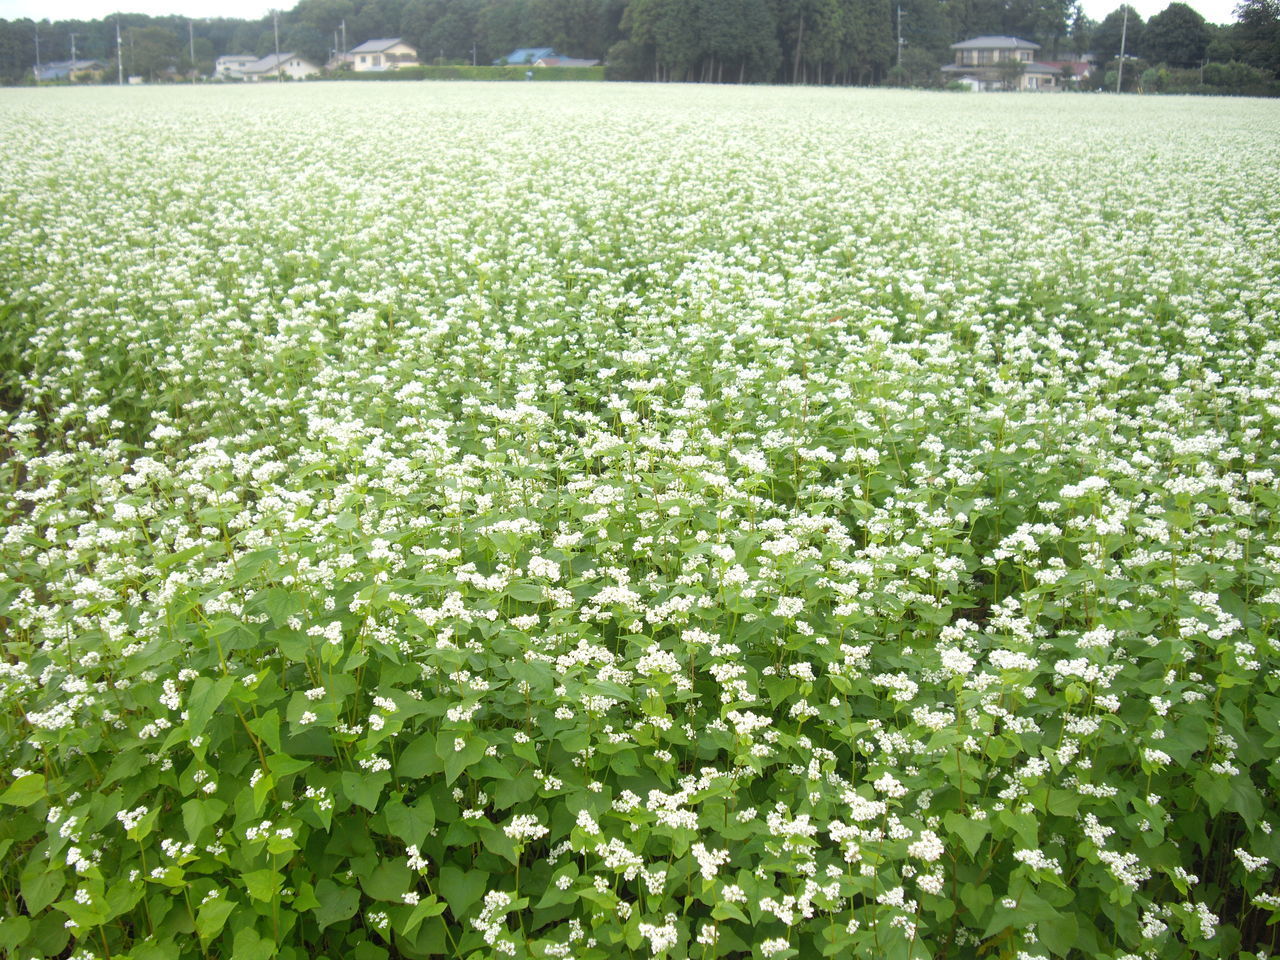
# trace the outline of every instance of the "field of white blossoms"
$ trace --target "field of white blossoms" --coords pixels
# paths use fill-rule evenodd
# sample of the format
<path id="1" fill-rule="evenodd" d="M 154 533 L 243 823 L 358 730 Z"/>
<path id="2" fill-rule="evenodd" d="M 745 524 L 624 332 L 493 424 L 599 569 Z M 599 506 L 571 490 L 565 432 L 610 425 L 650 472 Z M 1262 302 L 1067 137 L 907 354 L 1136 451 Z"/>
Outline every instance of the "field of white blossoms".
<path id="1" fill-rule="evenodd" d="M 623 957 L 1094 958 L 1263 957 L 1278 943 L 1280 837 L 1280 113 L 1275 102 L 938 95 L 836 90 L 422 84 L 0 93 L 0 863 L 0 953 L 16 958 L 604 958 Z"/>

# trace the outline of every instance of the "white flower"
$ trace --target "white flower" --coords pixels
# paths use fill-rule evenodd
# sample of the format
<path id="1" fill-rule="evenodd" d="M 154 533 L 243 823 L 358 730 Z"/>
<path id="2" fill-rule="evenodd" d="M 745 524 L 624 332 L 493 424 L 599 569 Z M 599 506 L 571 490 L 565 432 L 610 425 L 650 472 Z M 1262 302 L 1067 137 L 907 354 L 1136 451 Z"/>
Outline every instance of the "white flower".
<path id="1" fill-rule="evenodd" d="M 541 838 L 549 832 L 548 828 L 542 825 L 535 816 L 527 814 L 521 814 L 515 816 L 510 823 L 502 829 L 505 835 L 519 842 L 524 843 Z"/>

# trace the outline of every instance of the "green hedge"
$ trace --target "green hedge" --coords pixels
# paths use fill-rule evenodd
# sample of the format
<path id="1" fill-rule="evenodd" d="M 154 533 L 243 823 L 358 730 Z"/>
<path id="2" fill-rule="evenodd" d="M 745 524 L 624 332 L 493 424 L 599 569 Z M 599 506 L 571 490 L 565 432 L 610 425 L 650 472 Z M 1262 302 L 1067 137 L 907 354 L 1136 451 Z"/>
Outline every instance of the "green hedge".
<path id="1" fill-rule="evenodd" d="M 527 81 L 527 73 L 532 72 L 534 81 L 590 81 L 599 82 L 605 79 L 603 66 L 579 67 L 482 66 L 456 65 L 433 66 L 405 67 L 395 71 L 359 73 L 345 72 L 338 75 L 334 79 L 369 80 L 459 80 Z"/>

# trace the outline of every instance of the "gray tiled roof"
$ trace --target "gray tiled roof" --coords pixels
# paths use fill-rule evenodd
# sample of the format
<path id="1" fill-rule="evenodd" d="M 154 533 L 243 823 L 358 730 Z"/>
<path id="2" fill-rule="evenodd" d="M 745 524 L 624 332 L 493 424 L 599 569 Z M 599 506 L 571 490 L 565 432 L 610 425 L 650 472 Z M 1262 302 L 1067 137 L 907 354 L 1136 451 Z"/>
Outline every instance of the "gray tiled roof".
<path id="1" fill-rule="evenodd" d="M 247 73 L 260 73 L 275 69 L 286 63 L 298 54 L 295 51 L 276 53 L 272 53 L 242 68 Z"/>
<path id="2" fill-rule="evenodd" d="M 350 53 L 377 53 L 382 52 L 402 42 L 402 38 L 397 37 L 393 38 L 389 38 L 371 39 L 352 49 Z"/>
<path id="3" fill-rule="evenodd" d="M 505 60 L 509 65 L 531 64 L 541 58 L 557 56 L 553 47 L 542 47 L 540 48 L 518 48 L 506 57 L 494 61 L 495 64 Z"/>
<path id="4" fill-rule="evenodd" d="M 981 36 L 951 44 L 951 49 L 961 50 L 972 49 L 1016 49 L 1039 50 L 1041 45 L 1015 37 L 1004 36 Z"/>

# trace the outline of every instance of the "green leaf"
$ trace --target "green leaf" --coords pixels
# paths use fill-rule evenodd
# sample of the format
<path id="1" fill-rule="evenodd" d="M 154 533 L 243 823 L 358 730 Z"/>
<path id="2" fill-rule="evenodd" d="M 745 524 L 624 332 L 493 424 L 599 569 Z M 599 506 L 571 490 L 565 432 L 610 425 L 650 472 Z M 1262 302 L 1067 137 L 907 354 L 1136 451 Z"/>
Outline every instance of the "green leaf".
<path id="1" fill-rule="evenodd" d="M 441 772 L 444 768 L 436 749 L 436 737 L 430 733 L 424 733 L 407 746 L 397 759 L 396 768 L 399 776 L 411 779 L 417 779 Z"/>
<path id="2" fill-rule="evenodd" d="M 190 735 L 194 737 L 201 733 L 217 708 L 232 688 L 234 681 L 228 677 L 223 677 L 216 680 L 201 676 L 195 680 L 187 703 L 187 725 Z"/>
<path id="3" fill-rule="evenodd" d="M 453 865 L 446 865 L 440 869 L 440 878 L 437 890 L 445 898 L 456 921 L 461 922 L 465 917 L 467 909 L 478 901 L 487 889 L 489 874 L 478 870 L 465 870 Z"/>
<path id="4" fill-rule="evenodd" d="M 1053 954 L 1066 957 L 1075 944 L 1079 930 L 1077 918 L 1073 913 L 1059 913 L 1054 911 L 1037 918 L 1036 932 L 1039 939 Z"/>
<path id="5" fill-rule="evenodd" d="M 383 808 L 389 831 L 410 845 L 421 845 L 436 821 L 434 809 L 429 797 L 422 797 L 415 805 L 409 806 L 399 801 L 388 802 Z"/>
<path id="6" fill-rule="evenodd" d="M 196 932 L 203 943 L 208 943 L 219 935 L 229 917 L 236 907 L 235 901 L 228 900 L 225 894 L 219 896 L 200 905 L 196 919 Z"/>
<path id="7" fill-rule="evenodd" d="M 31 923 L 27 917 L 19 915 L 6 918 L 0 921 L 0 950 L 13 957 L 19 956 L 15 948 L 24 943 L 31 931 Z"/>
<path id="8" fill-rule="evenodd" d="M 156 942 L 146 942 L 134 945 L 131 952 L 131 960 L 169 960 L 180 955 L 181 951 L 172 941 L 167 939 Z"/>
<path id="9" fill-rule="evenodd" d="M 367 774 L 350 771 L 344 771 L 341 776 L 341 786 L 343 794 L 352 802 L 371 812 L 377 812 L 378 800 L 383 787 L 390 781 L 389 771 L 382 771 Z"/>
<path id="10" fill-rule="evenodd" d="M 274 898 L 283 885 L 285 877 L 278 872 L 268 868 L 262 869 L 243 874 L 242 879 L 250 896 L 258 900 L 269 902 Z"/>
<path id="11" fill-rule="evenodd" d="M 25 807 L 45 798 L 45 777 L 41 774 L 33 773 L 17 778 L 0 796 L 0 804 L 21 807 Z"/>
<path id="12" fill-rule="evenodd" d="M 455 749 L 455 739 L 446 733 L 441 736 L 436 745 L 437 753 L 442 757 L 447 784 L 453 784 L 465 769 L 478 761 L 484 756 L 487 745 L 482 736 L 473 731 L 469 736 L 463 737 L 465 744 L 462 750 Z"/>
<path id="13" fill-rule="evenodd" d="M 163 570 L 191 559 L 203 552 L 204 544 L 198 544 L 175 553 L 167 553 L 155 559 L 156 569 Z"/>
<path id="14" fill-rule="evenodd" d="M 507 586 L 504 592 L 518 601 L 536 603 L 541 601 L 543 596 L 542 587 L 533 583 L 518 581 Z"/>
<path id="15" fill-rule="evenodd" d="M 446 904 L 434 896 L 428 896 L 415 905 L 403 922 L 398 932 L 403 936 L 407 937 L 411 936 L 420 924 L 426 919 L 442 914 L 446 908 Z"/>
<path id="16" fill-rule="evenodd" d="M 109 884 L 106 890 L 104 916 L 104 920 L 110 920 L 129 912 L 141 900 L 144 894 L 144 887 L 142 882 L 130 882 L 123 879 L 117 882 Z M 181 873 L 181 869 L 174 867 L 168 868 Z"/>
<path id="17" fill-rule="evenodd" d="M 257 718 L 247 721 L 248 727 L 269 746 L 273 753 L 281 752 L 280 735 L 280 718 L 277 710 L 272 708 Z"/>
<path id="18" fill-rule="evenodd" d="M 372 899 L 399 903 L 403 903 L 403 895 L 413 889 L 415 878 L 403 860 L 383 862 L 366 875 L 360 877 L 360 883 L 365 893 Z"/>
<path id="19" fill-rule="evenodd" d="M 54 901 L 65 885 L 65 878 L 60 870 L 46 872 L 33 870 L 29 867 L 21 876 L 20 889 L 28 914 L 33 916 L 39 913 Z"/>
<path id="20" fill-rule="evenodd" d="M 298 884 L 298 889 L 291 902 L 291 908 L 296 912 L 304 912 L 313 910 L 319 906 L 319 902 L 315 895 L 315 890 L 311 883 L 303 881 Z"/>
<path id="21" fill-rule="evenodd" d="M 320 929 L 323 930 L 330 925 L 349 919 L 357 912 L 360 900 L 360 893 L 356 888 L 340 886 L 331 880 L 324 879 L 316 886 L 315 895 L 320 905 L 313 910 Z"/>
<path id="22" fill-rule="evenodd" d="M 291 591 L 278 587 L 272 587 L 262 594 L 263 606 L 273 622 L 277 627 L 283 626 L 290 617 L 300 612 L 304 605 L 301 597 Z"/>
<path id="23" fill-rule="evenodd" d="M 976 857 L 989 830 L 989 824 L 985 821 L 975 820 L 957 811 L 950 811 L 944 818 L 944 824 L 949 832 L 959 837 L 971 856 Z"/>
<path id="24" fill-rule="evenodd" d="M 1238 776 L 1230 779 L 1230 792 L 1225 805 L 1227 809 L 1239 814 L 1251 829 L 1261 817 L 1263 812 L 1263 804 L 1257 789 L 1248 778 Z"/>
<path id="25" fill-rule="evenodd" d="M 994 896 L 990 886 L 985 884 L 977 885 L 969 883 L 960 885 L 960 899 L 972 916 L 972 923 L 980 923 L 988 910 L 994 902 Z"/>
<path id="26" fill-rule="evenodd" d="M 183 823 L 190 841 L 197 842 L 205 830 L 218 821 L 226 810 L 227 804 L 223 801 L 216 799 L 193 799 L 184 803 L 182 807 Z"/>
<path id="27" fill-rule="evenodd" d="M 277 780 L 303 771 L 312 766 L 312 761 L 304 760 L 280 753 L 267 757 L 267 767 Z"/>
<path id="28" fill-rule="evenodd" d="M 272 960 L 276 953 L 276 945 L 271 941 L 260 937 L 252 925 L 247 925 L 236 930 L 231 960 Z"/>

